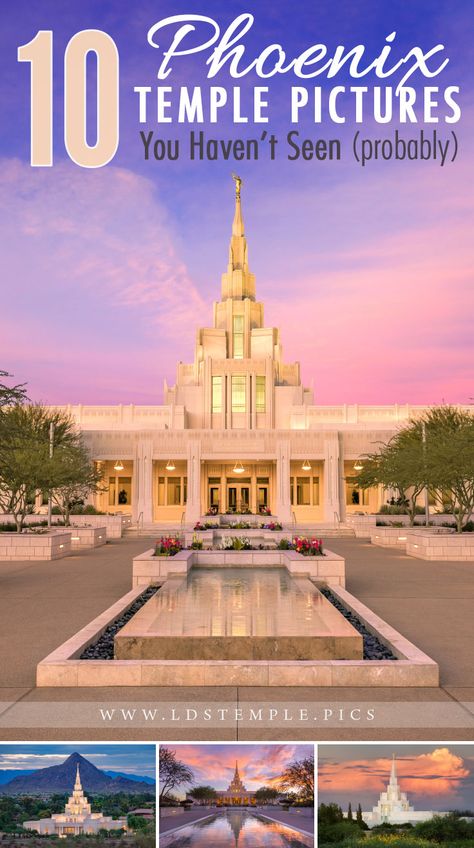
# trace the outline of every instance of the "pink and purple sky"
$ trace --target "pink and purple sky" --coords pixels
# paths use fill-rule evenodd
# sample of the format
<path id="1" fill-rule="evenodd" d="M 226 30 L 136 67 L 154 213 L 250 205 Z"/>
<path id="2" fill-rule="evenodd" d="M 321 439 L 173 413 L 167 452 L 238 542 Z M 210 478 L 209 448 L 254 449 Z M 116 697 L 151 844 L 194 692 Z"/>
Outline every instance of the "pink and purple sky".
<path id="1" fill-rule="evenodd" d="M 467 0 L 417 0 L 386 5 L 376 0 L 321 2 L 315 10 L 299 0 L 287 7 L 282 0 L 227 4 L 224 15 L 219 1 L 156 4 L 142 0 L 133 9 L 123 3 L 86 1 L 67 8 L 58 0 L 47 0 L 35 8 L 26 0 L 15 0 L 3 9 L 0 57 L 3 125 L 0 138 L 0 229 L 1 235 L 0 366 L 28 384 L 30 398 L 50 403 L 161 403 L 163 378 L 174 383 L 176 361 L 192 361 L 196 327 L 210 325 L 212 301 L 219 298 L 221 273 L 225 270 L 233 209 L 232 168 L 244 177 L 243 204 L 251 269 L 257 276 L 257 297 L 265 303 L 267 325 L 281 327 L 286 360 L 301 360 L 303 381 L 314 386 L 316 403 L 467 403 L 474 394 L 472 375 L 473 333 L 473 132 L 472 50 L 467 25 L 473 8 Z M 155 83 L 157 58 L 145 39 L 150 24 L 176 11 L 201 12 L 228 24 L 239 12 L 252 10 L 257 18 L 248 49 L 260 50 L 272 40 L 283 42 L 291 55 L 318 41 L 380 48 L 387 34 L 396 29 L 400 49 L 444 43 L 450 63 L 439 85 L 460 84 L 463 116 L 456 128 L 460 149 L 457 161 L 441 168 L 438 162 L 379 162 L 361 169 L 346 152 L 341 162 L 192 162 L 144 163 L 140 147 L 134 85 Z M 121 58 L 121 134 L 118 154 L 108 167 L 84 170 L 69 162 L 63 148 L 61 71 L 63 47 L 75 32 L 88 27 L 103 29 L 115 38 Z M 29 164 L 29 68 L 16 62 L 16 48 L 47 27 L 53 29 L 55 49 L 55 166 L 33 170 Z M 302 136 L 340 139 L 347 152 L 354 126 L 305 122 L 299 128 Z M 174 84 L 204 84 L 202 58 L 178 67 Z M 212 136 L 253 136 L 255 127 L 235 128 L 225 121 L 217 128 L 203 127 Z M 276 108 L 270 129 L 284 138 L 289 129 L 284 108 Z M 291 80 L 271 79 L 272 99 L 284 103 Z M 394 127 L 371 125 L 369 131 L 385 137 Z M 403 127 L 406 137 L 419 134 L 420 124 Z M 188 129 L 167 128 L 169 137 L 187 134 Z"/>
<path id="2" fill-rule="evenodd" d="M 410 802 L 416 809 L 437 810 L 474 810 L 474 751 L 472 745 L 462 744 L 430 746 L 424 745 L 393 745 L 366 745 L 320 745 L 318 759 L 318 798 L 321 803 L 337 803 L 345 810 L 351 801 L 353 811 L 360 802 L 364 810 L 370 809 L 376 804 L 380 794 L 386 787 L 390 774 L 392 755 L 396 754 L 396 769 L 401 789 L 407 793 Z"/>
<path id="3" fill-rule="evenodd" d="M 236 762 L 238 762 L 240 776 L 246 788 L 250 791 L 254 791 L 263 786 L 273 786 L 286 768 L 293 761 L 308 758 L 314 754 L 314 745 L 296 744 L 250 744 L 179 744 L 169 746 L 176 754 L 177 758 L 192 769 L 194 776 L 194 785 L 211 785 L 218 791 L 227 789 L 234 775 Z"/>

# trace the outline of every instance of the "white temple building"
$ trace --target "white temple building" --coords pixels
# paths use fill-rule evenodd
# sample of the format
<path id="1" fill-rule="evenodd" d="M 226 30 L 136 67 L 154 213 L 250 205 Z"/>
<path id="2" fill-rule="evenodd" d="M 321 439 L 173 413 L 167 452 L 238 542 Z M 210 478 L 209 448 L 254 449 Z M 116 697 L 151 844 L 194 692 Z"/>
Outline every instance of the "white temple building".
<path id="1" fill-rule="evenodd" d="M 76 777 L 72 795 L 70 796 L 63 813 L 54 814 L 49 818 L 23 822 L 23 828 L 36 831 L 42 835 L 56 835 L 62 838 L 83 834 L 97 834 L 101 829 L 112 830 L 128 830 L 127 818 L 114 819 L 99 812 L 93 813 L 89 802 L 83 791 L 80 776 L 79 764 L 76 773 Z"/>
<path id="2" fill-rule="evenodd" d="M 236 762 L 234 775 L 227 790 L 216 791 L 216 799 L 210 803 L 220 806 L 239 806 L 256 805 L 255 792 L 247 790 L 241 778 L 239 771 L 238 762 Z M 192 795 L 188 794 L 187 799 L 194 801 Z"/>
<path id="3" fill-rule="evenodd" d="M 208 512 L 270 512 L 283 522 L 337 526 L 349 513 L 375 512 L 390 494 L 379 488 L 360 491 L 355 484 L 354 464 L 363 453 L 373 451 L 378 443 L 387 441 L 401 425 L 425 411 L 426 407 L 394 404 L 361 406 L 353 404 L 323 406 L 314 404 L 313 392 L 302 383 L 299 362 L 285 363 L 278 328 L 265 326 L 263 304 L 257 300 L 255 278 L 250 270 L 241 199 L 241 181 L 236 177 L 235 204 L 227 266 L 222 276 L 220 300 L 214 304 L 212 326 L 197 329 L 193 363 L 178 362 L 175 386 L 164 386 L 164 405 L 128 405 L 106 406 L 72 405 L 62 408 L 69 412 L 83 432 L 92 456 L 103 472 L 107 490 L 90 498 L 100 511 L 129 513 L 145 527 L 192 524 Z"/>
<path id="4" fill-rule="evenodd" d="M 362 812 L 362 818 L 369 828 L 386 823 L 391 824 L 402 824 L 409 823 L 414 824 L 431 819 L 435 816 L 441 816 L 448 815 L 448 813 L 433 811 L 417 811 L 409 802 L 406 793 L 402 791 L 397 778 L 395 754 L 393 756 L 390 777 L 386 790 L 381 793 L 377 805 L 373 807 L 372 811 Z"/>

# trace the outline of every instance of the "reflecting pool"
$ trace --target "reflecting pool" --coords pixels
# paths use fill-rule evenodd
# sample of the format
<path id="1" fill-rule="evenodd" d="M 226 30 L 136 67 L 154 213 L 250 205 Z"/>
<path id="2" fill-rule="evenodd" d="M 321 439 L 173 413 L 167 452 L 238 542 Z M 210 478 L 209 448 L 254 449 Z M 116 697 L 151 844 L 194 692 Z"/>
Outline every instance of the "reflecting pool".
<path id="1" fill-rule="evenodd" d="M 159 844 L 161 848 L 313 848 L 314 842 L 313 838 L 303 834 L 289 826 L 266 819 L 258 814 L 240 810 L 219 813 L 202 821 L 193 823 L 182 828 L 174 834 L 160 836 Z"/>
<path id="2" fill-rule="evenodd" d="M 186 576 L 169 578 L 160 589 L 119 632 L 115 639 L 116 657 L 120 659 L 136 658 L 189 659 L 252 659 L 256 660 L 357 659 L 362 658 L 362 637 L 307 577 L 292 576 L 285 567 L 233 568 L 193 568 Z"/>

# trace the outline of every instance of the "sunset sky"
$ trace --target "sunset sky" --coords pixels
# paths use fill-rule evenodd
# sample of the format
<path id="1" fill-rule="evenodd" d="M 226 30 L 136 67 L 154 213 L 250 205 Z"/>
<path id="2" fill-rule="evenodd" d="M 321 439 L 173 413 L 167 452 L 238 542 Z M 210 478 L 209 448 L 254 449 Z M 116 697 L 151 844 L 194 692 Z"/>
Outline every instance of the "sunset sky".
<path id="1" fill-rule="evenodd" d="M 311 756 L 314 752 L 314 745 L 267 745 L 263 744 L 241 745 L 226 744 L 190 745 L 183 744 L 170 746 L 179 760 L 184 762 L 194 771 L 194 785 L 211 785 L 217 790 L 227 789 L 234 775 L 236 760 L 238 761 L 241 779 L 248 790 L 255 790 L 263 786 L 272 786 L 290 762 Z"/>
<path id="2" fill-rule="evenodd" d="M 174 381 L 176 360 L 192 361 L 195 327 L 211 323 L 212 301 L 220 296 L 220 274 L 225 270 L 233 207 L 232 169 L 244 178 L 242 198 L 251 269 L 257 276 L 257 296 L 265 302 L 267 325 L 281 327 L 286 360 L 301 360 L 304 383 L 314 383 L 316 403 L 467 402 L 474 393 L 472 378 L 473 245 L 472 232 L 473 121 L 472 53 L 469 26 L 473 5 L 467 0 L 396 0 L 389 4 L 374 0 L 321 0 L 318 5 L 280 0 L 187 2 L 140 0 L 134 5 L 107 0 L 65 4 L 59 0 L 7 0 L 2 6 L 0 63 L 2 124 L 0 132 L 0 230 L 1 234 L 0 367 L 14 373 L 18 381 L 28 381 L 30 398 L 47 402 L 161 403 L 163 378 Z M 334 46 L 363 43 L 372 57 L 382 50 L 387 35 L 395 30 L 397 57 L 417 44 L 426 49 L 444 43 L 450 64 L 434 84 L 461 86 L 462 120 L 454 126 L 460 146 L 457 162 L 440 167 L 438 162 L 378 162 L 361 169 L 350 156 L 354 123 L 315 125 L 308 116 L 298 127 L 302 138 L 341 138 L 344 154 L 341 162 L 269 162 L 264 158 L 257 162 L 143 162 L 134 85 L 155 85 L 159 52 L 146 44 L 147 29 L 160 18 L 178 12 L 197 12 L 217 18 L 224 29 L 242 11 L 254 11 L 255 23 L 246 40 L 249 59 L 273 41 L 281 42 L 290 58 L 318 41 Z M 65 45 L 74 33 L 85 28 L 103 29 L 116 40 L 121 60 L 120 97 L 121 119 L 119 152 L 111 164 L 96 170 L 81 169 L 69 161 L 64 150 L 62 68 Z M 54 31 L 54 167 L 32 169 L 29 165 L 29 66 L 16 61 L 17 47 L 48 27 Z M 268 80 L 272 105 L 270 129 L 284 139 L 290 127 L 287 107 L 289 86 L 299 82 L 288 75 Z M 169 81 L 173 86 L 205 84 L 205 55 L 178 62 Z M 213 137 L 254 137 L 263 127 L 236 125 L 224 116 L 218 125 L 197 127 Z M 373 137 L 390 135 L 396 127 L 368 122 L 363 127 Z M 320 76 L 309 85 L 351 84 L 343 72 L 333 81 Z M 184 138 L 191 127 L 168 125 L 163 135 Z M 243 93 L 262 81 L 251 75 L 242 81 Z M 422 124 L 405 125 L 403 135 L 415 138 Z M 427 125 L 427 131 L 446 134 L 446 124 Z M 409 81 L 419 90 L 420 77 Z M 214 83 L 226 85 L 225 74 Z"/>
<path id="3" fill-rule="evenodd" d="M 118 745 L 81 744 L 72 746 L 60 744 L 48 745 L 29 744 L 21 745 L 10 745 L 2 744 L 0 748 L 0 771 L 6 770 L 11 771 L 34 770 L 62 764 L 72 753 L 77 752 L 94 765 L 100 770 L 134 774 L 155 778 L 156 766 L 155 746 L 146 744 Z"/>
<path id="4" fill-rule="evenodd" d="M 462 809 L 474 809 L 474 746 L 441 743 L 437 746 L 415 745 L 378 745 L 365 746 L 349 745 L 339 746 L 319 745 L 319 802 L 329 803 L 334 802 L 346 809 L 350 801 L 355 809 L 360 801 L 364 810 L 369 810 L 377 803 L 380 793 L 388 783 L 393 752 L 396 756 L 397 772 L 402 791 L 407 792 L 409 801 L 416 809 L 439 810 Z"/>

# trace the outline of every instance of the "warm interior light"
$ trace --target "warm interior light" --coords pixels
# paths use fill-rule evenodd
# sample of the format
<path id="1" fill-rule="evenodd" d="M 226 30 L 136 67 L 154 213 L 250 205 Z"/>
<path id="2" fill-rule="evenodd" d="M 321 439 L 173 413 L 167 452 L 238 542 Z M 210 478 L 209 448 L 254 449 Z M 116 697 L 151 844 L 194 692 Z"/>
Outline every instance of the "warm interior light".
<path id="1" fill-rule="evenodd" d="M 243 464 L 240 462 L 236 462 L 233 469 L 233 473 L 240 474 L 244 473 L 245 470 Z"/>
<path id="2" fill-rule="evenodd" d="M 305 459 L 302 465 L 302 470 L 308 471 L 311 470 L 311 465 L 309 462 L 309 460 Z"/>
<path id="3" fill-rule="evenodd" d="M 357 460 L 354 464 L 354 470 L 359 471 L 363 470 L 363 466 L 360 460 Z"/>
<path id="4" fill-rule="evenodd" d="M 114 466 L 114 470 L 118 471 L 122 471 L 124 468 L 124 466 L 121 460 L 117 460 Z"/>
<path id="5" fill-rule="evenodd" d="M 173 461 L 174 460 L 169 460 L 165 467 L 167 471 L 174 471 L 176 467 Z"/>

